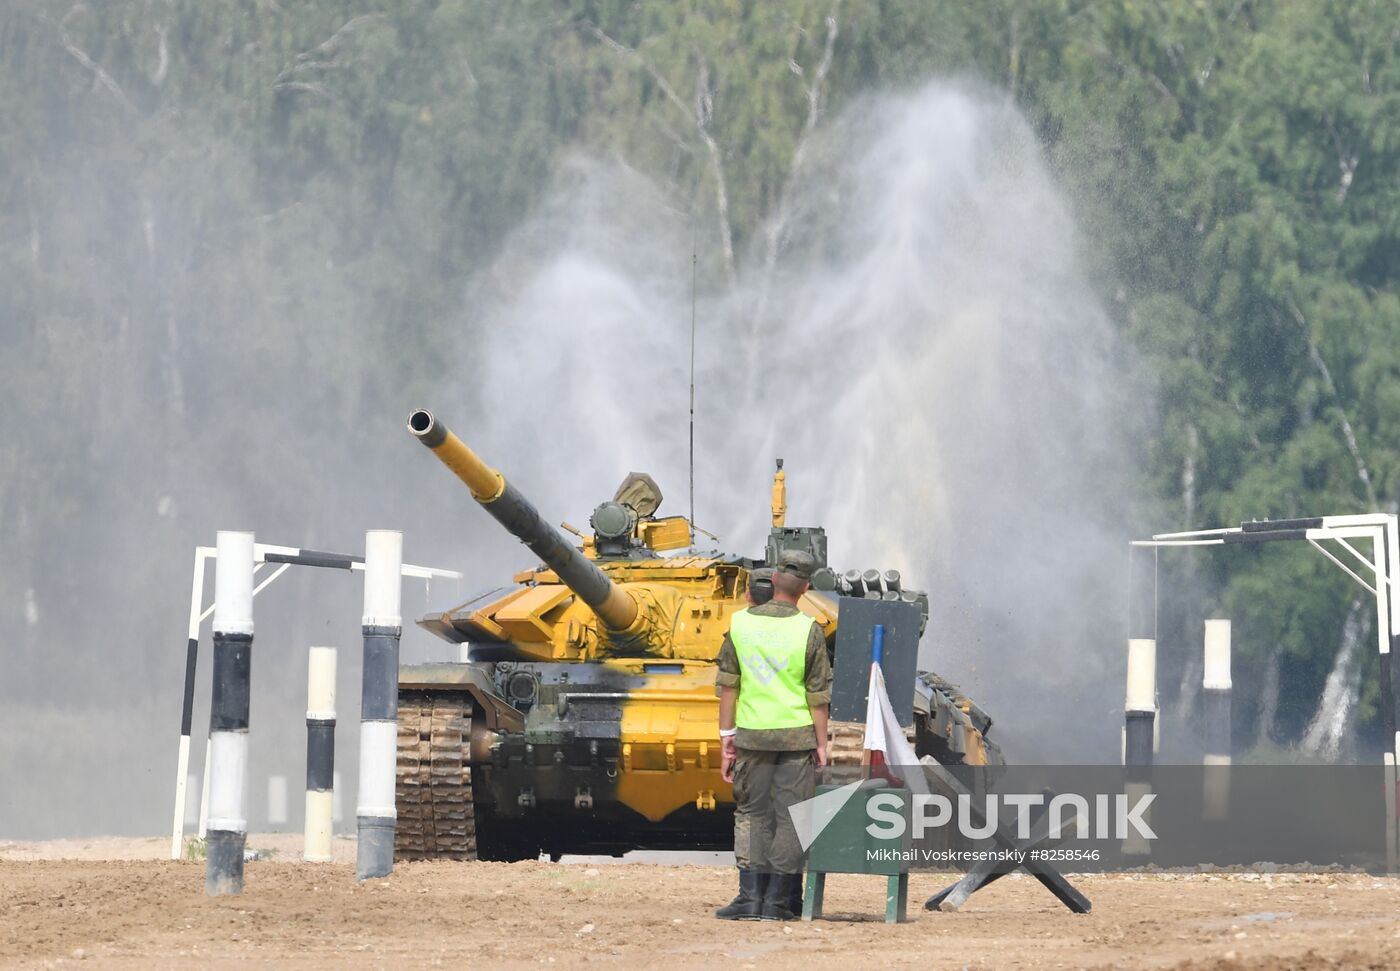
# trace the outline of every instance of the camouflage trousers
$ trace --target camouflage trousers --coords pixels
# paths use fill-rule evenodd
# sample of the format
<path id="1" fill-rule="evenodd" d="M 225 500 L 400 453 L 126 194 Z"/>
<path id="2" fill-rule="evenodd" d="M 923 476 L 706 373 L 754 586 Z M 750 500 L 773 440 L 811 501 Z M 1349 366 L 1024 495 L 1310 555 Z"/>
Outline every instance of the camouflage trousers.
<path id="1" fill-rule="evenodd" d="M 735 857 L 738 868 L 774 873 L 799 873 L 803 870 L 804 854 L 788 810 L 790 806 L 813 797 L 815 793 L 815 760 L 813 751 L 764 751 L 739 748 L 734 768 L 735 822 Z"/>

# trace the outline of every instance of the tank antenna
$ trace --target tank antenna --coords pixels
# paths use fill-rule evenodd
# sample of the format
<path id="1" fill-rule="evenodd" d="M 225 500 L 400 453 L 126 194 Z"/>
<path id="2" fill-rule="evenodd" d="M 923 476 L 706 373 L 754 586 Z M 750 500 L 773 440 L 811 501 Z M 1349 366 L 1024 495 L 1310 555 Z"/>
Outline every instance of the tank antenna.
<path id="1" fill-rule="evenodd" d="M 690 375 L 689 398 L 689 495 L 691 536 L 694 543 L 695 517 L 695 362 L 696 340 L 696 314 L 698 261 L 695 243 L 695 225 L 692 217 L 692 309 L 690 333 Z"/>

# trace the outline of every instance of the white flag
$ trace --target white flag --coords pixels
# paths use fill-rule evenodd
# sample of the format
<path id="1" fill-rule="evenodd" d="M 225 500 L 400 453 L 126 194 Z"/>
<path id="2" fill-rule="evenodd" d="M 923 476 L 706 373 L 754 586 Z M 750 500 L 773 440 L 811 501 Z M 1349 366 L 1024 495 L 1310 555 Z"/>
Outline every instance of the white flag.
<path id="1" fill-rule="evenodd" d="M 915 793 L 928 793 L 927 783 L 918 758 L 899 724 L 888 695 L 881 667 L 872 663 L 870 677 L 863 749 L 881 753 L 886 766 Z"/>

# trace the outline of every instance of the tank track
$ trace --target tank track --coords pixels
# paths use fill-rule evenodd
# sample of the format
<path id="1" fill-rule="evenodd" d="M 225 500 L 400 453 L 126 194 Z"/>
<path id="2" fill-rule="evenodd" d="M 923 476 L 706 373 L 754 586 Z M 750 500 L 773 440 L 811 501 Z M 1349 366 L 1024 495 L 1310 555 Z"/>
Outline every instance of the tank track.
<path id="1" fill-rule="evenodd" d="M 828 726 L 828 767 L 842 771 L 841 775 L 845 778 L 846 770 L 863 767 L 865 759 L 864 744 L 865 724 L 861 722 L 831 721 Z M 915 732 L 912 727 L 905 730 L 905 736 L 912 746 L 915 741 Z"/>
<path id="2" fill-rule="evenodd" d="M 469 752 L 473 703 L 466 693 L 403 692 L 399 697 L 397 748 L 395 857 L 400 860 L 444 859 L 474 860 L 478 857 L 477 826 Z"/>
<path id="3" fill-rule="evenodd" d="M 864 722 L 831 721 L 828 726 L 828 766 L 835 768 L 843 768 L 860 767 L 862 763 L 864 732 Z"/>

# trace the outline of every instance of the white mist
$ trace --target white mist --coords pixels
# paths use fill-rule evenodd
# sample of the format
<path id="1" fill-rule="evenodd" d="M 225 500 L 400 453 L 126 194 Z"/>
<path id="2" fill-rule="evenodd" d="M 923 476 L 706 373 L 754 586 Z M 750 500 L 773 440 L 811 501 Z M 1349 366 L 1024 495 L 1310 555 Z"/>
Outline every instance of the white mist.
<path id="1" fill-rule="evenodd" d="M 895 567 L 932 598 L 924 662 L 962 685 L 999 722 L 994 732 L 1013 760 L 1086 761 L 1116 758 L 1127 510 L 1134 490 L 1126 455 L 1135 424 L 1116 335 L 1079 265 L 1077 231 L 1031 131 L 1009 103 L 965 89 L 935 84 L 912 94 L 867 99 L 839 116 L 812 150 L 785 201 L 781 251 L 770 268 L 755 259 L 732 292 L 703 285 L 698 304 L 697 519 L 735 552 L 760 553 L 767 526 L 767 485 L 775 456 L 787 460 L 791 523 L 826 526 L 834 568 Z M 655 474 L 667 496 L 663 512 L 687 511 L 686 429 L 690 335 L 690 265 L 693 225 L 638 174 L 581 158 L 565 168 L 553 197 L 473 290 L 471 312 L 488 320 L 489 341 L 468 351 L 480 385 L 459 390 L 452 407 L 484 409 L 485 423 L 462 429 L 554 518 L 583 517 L 633 469 Z"/>

